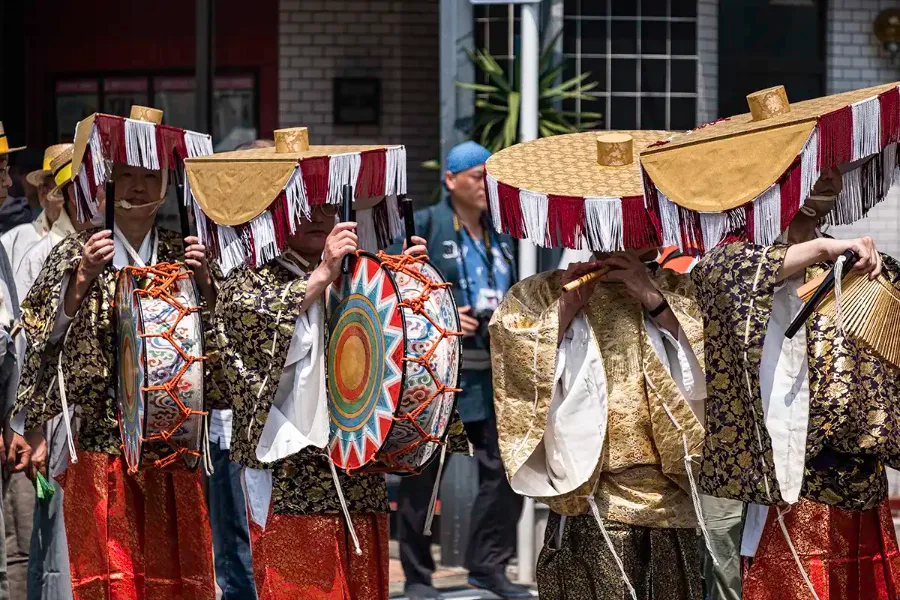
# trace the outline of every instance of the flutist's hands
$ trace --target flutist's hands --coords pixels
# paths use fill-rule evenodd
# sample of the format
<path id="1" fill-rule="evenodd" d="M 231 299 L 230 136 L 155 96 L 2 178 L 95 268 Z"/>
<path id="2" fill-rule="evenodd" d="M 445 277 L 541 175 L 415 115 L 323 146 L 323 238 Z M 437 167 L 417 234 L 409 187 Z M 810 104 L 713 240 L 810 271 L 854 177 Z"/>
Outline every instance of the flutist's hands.
<path id="1" fill-rule="evenodd" d="M 609 269 L 603 279 L 622 283 L 629 294 L 638 300 L 648 309 L 652 309 L 660 304 L 662 297 L 650 279 L 648 271 L 644 263 L 640 261 L 636 254 L 629 252 L 620 252 L 608 256 L 599 261 L 600 265 Z"/>
<path id="2" fill-rule="evenodd" d="M 590 298 L 601 277 L 583 284 L 571 291 L 562 293 L 559 303 L 559 326 L 558 343 L 561 343 L 566 331 L 579 312 Z M 561 284 L 564 285 L 598 269 L 602 267 L 602 263 L 598 261 L 593 262 L 573 263 L 561 274 Z"/>
<path id="3" fill-rule="evenodd" d="M 677 337 L 680 326 L 676 317 L 668 307 L 665 298 L 651 281 L 647 267 L 640 259 L 638 255 L 632 252 L 619 252 L 606 257 L 599 262 L 605 267 L 610 269 L 603 279 L 622 283 L 630 295 L 639 301 L 647 312 L 655 315 L 654 319 L 657 325 L 662 327 Z"/>

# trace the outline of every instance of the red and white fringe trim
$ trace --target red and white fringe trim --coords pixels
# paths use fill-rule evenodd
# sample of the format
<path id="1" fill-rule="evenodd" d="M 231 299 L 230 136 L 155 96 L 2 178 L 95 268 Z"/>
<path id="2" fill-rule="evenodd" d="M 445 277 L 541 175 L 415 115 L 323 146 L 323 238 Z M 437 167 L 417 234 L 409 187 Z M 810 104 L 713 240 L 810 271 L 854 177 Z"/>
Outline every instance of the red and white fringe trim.
<path id="1" fill-rule="evenodd" d="M 642 196 L 624 197 L 577 197 L 548 195 L 499 183 L 488 171 L 485 182 L 492 222 L 495 229 L 521 239 L 527 239 L 539 247 L 564 247 L 606 252 L 657 245 L 655 230 L 644 207 Z"/>
<path id="2" fill-rule="evenodd" d="M 97 190 L 103 187 L 111 176 L 113 164 L 118 163 L 155 170 L 176 168 L 176 156 L 183 158 L 213 154 L 211 136 L 174 127 L 101 114 L 94 119 L 88 140 L 88 145 L 79 170 L 75 176 L 78 218 L 83 221 L 92 218 L 98 210 Z"/>
<path id="3" fill-rule="evenodd" d="M 295 233 L 297 225 L 310 217 L 311 206 L 323 204 L 341 204 L 343 185 L 353 185 L 356 199 L 384 198 L 373 207 L 356 212 L 360 248 L 371 251 L 388 246 L 404 233 L 398 198 L 407 191 L 405 146 L 396 147 L 300 160 L 282 191 L 267 209 L 247 224 L 231 227 L 218 225 L 206 216 L 194 198 L 186 181 L 184 202 L 194 211 L 201 243 L 211 249 L 224 273 L 242 264 L 248 263 L 258 267 L 279 255 L 285 249 L 288 237 Z"/>
<path id="4" fill-rule="evenodd" d="M 899 181 L 897 144 L 900 140 L 900 87 L 892 89 L 820 117 L 798 157 L 781 177 L 752 201 L 729 211 L 718 213 L 703 213 L 680 207 L 664 195 L 643 171 L 644 197 L 581 198 L 547 195 L 507 185 L 486 174 L 485 185 L 494 228 L 520 239 L 527 239 L 539 246 L 564 247 L 606 252 L 660 245 L 674 245 L 691 254 L 701 254 L 730 236 L 737 236 L 760 245 L 771 245 L 787 227 L 808 197 L 823 171 L 841 164 L 867 159 L 861 166 L 842 175 L 844 188 L 826 222 L 833 225 L 850 224 L 864 217 L 872 207 L 883 199 L 895 181 Z"/>
<path id="5" fill-rule="evenodd" d="M 656 187 L 645 173 L 644 182 L 648 210 L 659 217 L 663 245 L 676 245 L 686 252 L 700 255 L 730 236 L 737 236 L 760 245 L 768 245 L 775 242 L 805 202 L 823 171 L 842 164 L 865 160 L 863 164 L 843 175 L 843 190 L 825 221 L 832 225 L 850 224 L 864 217 L 872 207 L 882 200 L 898 177 L 897 143 L 900 139 L 900 87 L 892 89 L 820 117 L 798 157 L 781 177 L 756 198 L 744 205 L 723 213 L 703 213 L 678 207 Z"/>

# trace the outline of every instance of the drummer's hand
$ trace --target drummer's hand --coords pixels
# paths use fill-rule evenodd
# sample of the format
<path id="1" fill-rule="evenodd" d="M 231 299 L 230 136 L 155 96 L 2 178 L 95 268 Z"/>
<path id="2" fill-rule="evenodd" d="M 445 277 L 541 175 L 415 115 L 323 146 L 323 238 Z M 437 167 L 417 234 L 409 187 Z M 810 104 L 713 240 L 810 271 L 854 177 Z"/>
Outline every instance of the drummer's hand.
<path id="1" fill-rule="evenodd" d="M 323 268 L 328 277 L 327 283 L 331 283 L 340 276 L 342 261 L 344 257 L 355 252 L 358 248 L 358 238 L 355 232 L 357 226 L 355 222 L 348 221 L 336 225 L 325 241 L 325 246 L 323 254 L 323 259 L 316 271 Z"/>
<path id="2" fill-rule="evenodd" d="M 48 448 L 46 439 L 41 431 L 27 435 L 28 441 L 32 449 L 31 462 L 27 469 L 26 474 L 29 479 L 33 480 L 38 472 L 41 472 L 46 478 L 47 474 L 47 466 Z"/>
<path id="3" fill-rule="evenodd" d="M 479 325 L 479 321 L 471 316 L 471 306 L 463 306 L 458 309 L 461 327 L 465 337 L 469 337 L 474 336 L 478 329 Z"/>
<path id="4" fill-rule="evenodd" d="M 199 238 L 195 236 L 190 236 L 184 239 L 185 245 L 185 262 L 194 272 L 195 279 L 202 295 L 209 300 L 214 293 L 214 288 L 210 272 L 206 247 L 200 243 Z"/>
<path id="5" fill-rule="evenodd" d="M 403 250 L 403 254 L 415 256 L 416 255 L 427 255 L 427 243 L 424 238 L 417 236 L 411 236 L 411 240 L 414 244 L 411 248 L 407 248 L 407 242 L 404 240 Z"/>
<path id="6" fill-rule="evenodd" d="M 77 278 L 86 283 L 91 283 L 100 273 L 103 269 L 113 258 L 115 251 L 115 246 L 110 230 L 102 230 L 92 235 L 85 244 L 82 251 L 82 259 L 78 267 Z"/>

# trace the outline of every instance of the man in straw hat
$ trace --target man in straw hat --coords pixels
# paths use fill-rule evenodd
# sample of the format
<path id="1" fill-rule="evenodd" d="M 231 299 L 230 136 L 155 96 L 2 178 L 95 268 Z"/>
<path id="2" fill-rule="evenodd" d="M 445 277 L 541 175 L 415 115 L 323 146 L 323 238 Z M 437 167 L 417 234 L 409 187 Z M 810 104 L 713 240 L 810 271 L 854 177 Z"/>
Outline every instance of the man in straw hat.
<path id="1" fill-rule="evenodd" d="M 15 271 L 18 267 L 22 257 L 29 247 L 50 233 L 51 229 L 58 221 L 62 220 L 56 231 L 63 232 L 62 237 L 72 232 L 71 225 L 62 208 L 62 204 L 59 198 L 51 198 L 49 194 L 55 185 L 50 166 L 51 161 L 66 150 L 71 148 L 72 144 L 61 144 L 48 147 L 45 151 L 42 169 L 29 172 L 26 177 L 28 183 L 36 188 L 39 202 L 42 211 L 32 223 L 15 227 L 1 236 L 0 241 L 6 250 Z"/>
<path id="2" fill-rule="evenodd" d="M 900 309 L 900 265 L 877 252 L 871 239 L 836 240 L 821 236 L 819 225 L 851 223 L 884 197 L 895 177 L 900 124 L 900 91 L 895 83 L 790 105 L 782 86 L 749 95 L 751 113 L 708 125 L 646 152 L 641 160 L 648 174 L 648 204 L 658 213 L 663 234 L 669 241 L 707 251 L 692 273 L 704 318 L 708 391 L 706 419 L 708 428 L 699 483 L 706 493 L 748 503 L 740 552 L 751 559 L 743 583 L 743 599 L 897 599 L 900 555 L 888 505 L 885 466 L 898 466 L 900 395 L 900 359 L 883 340 L 898 340 L 900 329 L 890 316 Z M 835 263 L 835 293 L 807 313 L 801 288 L 826 270 Z M 858 259 L 846 279 L 842 280 L 847 250 Z M 677 172 L 685 167 L 697 174 L 690 182 Z M 854 325 L 871 319 L 877 323 L 864 331 Z"/>
<path id="3" fill-rule="evenodd" d="M 261 599 L 386 599 L 388 595 L 388 503 L 384 475 L 339 473 L 325 447 L 329 441 L 329 423 L 324 366 L 324 291 L 340 275 L 342 259 L 362 247 L 385 246 L 401 233 L 396 194 L 405 192 L 405 150 L 401 147 L 352 147 L 310 146 L 306 127 L 275 131 L 275 147 L 230 152 L 186 161 L 186 172 L 203 232 L 213 240 L 222 269 L 230 272 L 218 291 L 216 319 L 226 395 L 233 408 L 231 458 L 242 465 L 249 514 L 257 592 Z M 343 185 L 353 185 L 358 221 L 335 224 Z M 423 240 L 416 238 L 408 253 L 421 252 Z"/>
<path id="4" fill-rule="evenodd" d="M 29 536 L 17 536 L 23 527 L 30 530 L 29 516 L 33 493 L 24 478 L 24 472 L 29 465 L 31 450 L 23 436 L 13 430 L 10 421 L 15 395 L 15 388 L 21 372 L 21 350 L 25 341 L 20 333 L 14 341 L 10 336 L 13 332 L 13 320 L 19 318 L 19 304 L 10 260 L 4 247 L 0 246 L 0 432 L 4 441 L 0 451 L 0 459 L 6 472 L 3 478 L 2 487 L 4 505 L 0 513 L 0 522 L 4 522 L 3 530 L 9 530 L 11 534 L 0 541 L 0 598 L 9 598 L 12 591 L 18 596 L 25 592 L 27 557 L 27 542 L 22 541 Z M 11 148 L 0 122 L 0 203 L 6 199 L 8 190 L 12 183 L 9 174 L 9 154 L 23 150 L 23 146 Z M 8 554 L 7 537 L 12 540 L 14 557 Z"/>
<path id="5" fill-rule="evenodd" d="M 112 308 L 117 272 L 125 267 L 184 260 L 193 270 L 200 293 L 211 306 L 216 301 L 202 245 L 154 226 L 155 215 L 165 198 L 170 169 L 176 166 L 176 156 L 211 152 L 210 137 L 161 125 L 162 112 L 134 106 L 129 120 L 97 113 L 78 124 L 71 177 L 81 221 L 92 220 L 95 226 L 70 236 L 54 247 L 23 304 L 23 324 L 29 343 L 16 409 L 25 415 L 26 430 L 37 436 L 42 426 L 61 414 L 71 459 L 61 475 L 73 598 L 172 597 L 215 598 L 211 548 L 212 544 L 200 473 L 176 465 L 166 470 L 151 468 L 128 474 L 117 416 L 114 369 L 118 347 L 113 347 Z M 102 197 L 97 192 L 109 179 L 115 183 L 114 211 L 115 231 L 99 229 L 103 219 Z"/>
<path id="6" fill-rule="evenodd" d="M 487 186 L 495 227 L 538 244 L 593 249 L 596 261 L 571 265 L 567 270 L 537 274 L 513 286 L 490 322 L 491 350 L 501 455 L 513 490 L 549 504 L 551 513 L 537 570 L 539 597 L 570 599 L 701 600 L 702 592 L 697 528 L 699 511 L 690 462 L 702 443 L 703 373 L 697 357 L 702 355 L 702 330 L 688 280 L 664 268 L 652 275 L 642 259 L 656 245 L 648 214 L 644 211 L 637 151 L 669 135 L 660 131 L 632 131 L 600 135 L 592 133 L 557 136 L 516 145 L 487 160 Z M 605 274 L 578 285 L 583 276 L 599 271 Z"/>

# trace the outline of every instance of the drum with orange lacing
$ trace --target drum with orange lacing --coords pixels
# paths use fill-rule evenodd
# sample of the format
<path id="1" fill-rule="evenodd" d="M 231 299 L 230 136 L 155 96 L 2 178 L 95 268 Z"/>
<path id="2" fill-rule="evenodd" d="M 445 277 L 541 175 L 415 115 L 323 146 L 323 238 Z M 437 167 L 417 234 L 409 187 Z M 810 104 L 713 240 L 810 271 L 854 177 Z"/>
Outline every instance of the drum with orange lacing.
<path id="1" fill-rule="evenodd" d="M 126 267 L 118 273 L 115 301 L 118 334 L 117 393 L 118 414 L 125 459 L 131 474 L 143 466 L 142 457 L 150 448 L 157 457 L 150 465 L 161 468 L 181 461 L 190 469 L 196 468 L 203 453 L 205 422 L 203 376 L 203 330 L 197 294 L 191 273 L 183 264 L 164 263 L 146 267 Z"/>
<path id="2" fill-rule="evenodd" d="M 459 317 L 452 293 L 438 270 L 424 257 L 376 255 L 358 251 L 349 275 L 344 275 L 330 287 L 327 298 L 328 336 L 326 365 L 331 431 L 328 452 L 334 464 L 348 472 L 387 472 L 410 474 L 421 472 L 437 454 L 437 450 L 444 444 L 456 401 L 461 352 Z"/>

